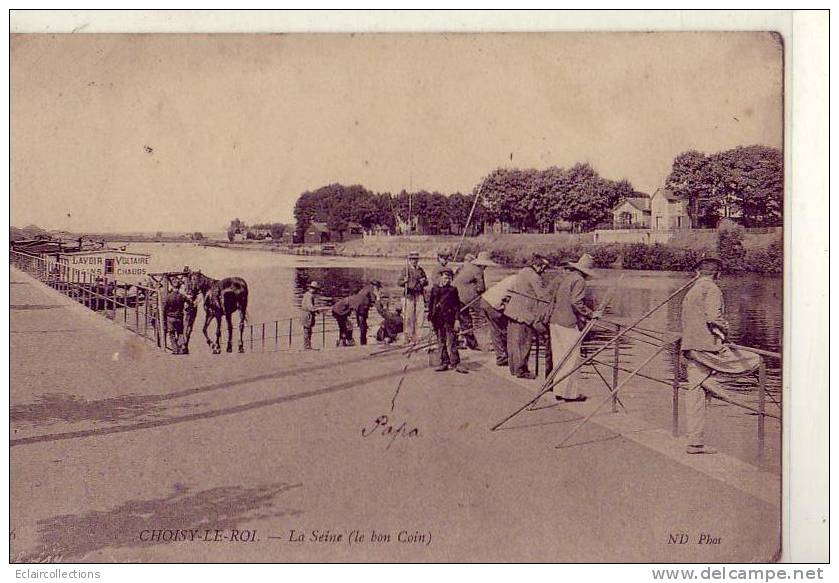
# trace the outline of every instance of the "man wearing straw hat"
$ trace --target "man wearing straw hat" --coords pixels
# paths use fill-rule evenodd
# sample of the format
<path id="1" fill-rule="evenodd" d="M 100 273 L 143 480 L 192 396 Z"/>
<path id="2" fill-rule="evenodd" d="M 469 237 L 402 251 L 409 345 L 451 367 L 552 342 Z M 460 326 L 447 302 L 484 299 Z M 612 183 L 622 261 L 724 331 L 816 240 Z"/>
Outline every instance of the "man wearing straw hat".
<path id="1" fill-rule="evenodd" d="M 491 258 L 489 252 L 480 252 L 477 257 L 473 256 L 471 260 L 467 262 L 468 254 L 464 259 L 464 263 L 457 272 L 454 278 L 453 285 L 457 288 L 459 297 L 462 305 L 458 315 L 459 326 L 466 343 L 466 347 L 472 350 L 479 350 L 478 342 L 472 330 L 474 326 L 471 311 L 478 299 L 486 290 L 484 274 L 486 267 L 498 265 Z"/>
<path id="2" fill-rule="evenodd" d="M 511 294 L 503 312 L 508 319 L 507 334 L 507 350 L 509 367 L 512 375 L 520 378 L 531 379 L 535 378 L 535 374 L 529 370 L 528 364 L 535 327 L 538 323 L 539 317 L 544 311 L 543 305 L 548 302 L 548 293 L 543 280 L 542 275 L 549 265 L 548 259 L 539 254 L 533 254 L 530 264 L 519 271 L 510 289 Z"/>
<path id="3" fill-rule="evenodd" d="M 419 253 L 412 252 L 407 255 L 407 265 L 398 278 L 397 285 L 403 289 L 404 296 L 403 301 L 404 341 L 408 344 L 417 341 L 417 324 L 418 314 L 424 313 L 424 291 L 429 282 L 424 270 L 419 265 Z"/>
<path id="4" fill-rule="evenodd" d="M 698 279 L 684 296 L 681 313 L 682 327 L 681 349 L 685 358 L 688 386 L 685 392 L 687 454 L 714 454 L 717 450 L 704 444 L 705 414 L 706 403 L 715 393 L 725 397 L 725 391 L 713 375 L 719 374 L 735 376 L 752 372 L 760 366 L 760 357 L 753 353 L 725 346 L 728 332 L 728 324 L 724 316 L 724 304 L 722 292 L 716 283 L 723 266 L 721 259 L 715 255 L 709 254 L 700 259 L 696 265 Z"/>
<path id="5" fill-rule="evenodd" d="M 588 398 L 578 392 L 576 372 L 565 378 L 561 378 L 577 366 L 581 357 L 581 348 L 578 342 L 580 333 L 589 319 L 600 316 L 585 304 L 586 283 L 588 279 L 596 276 L 593 270 L 593 258 L 585 252 L 577 262 L 568 261 L 561 264 L 565 273 L 560 275 L 553 296 L 549 323 L 552 354 L 559 359 L 566 358 L 561 362 L 556 363 L 559 367 L 556 378 L 563 379 L 553 386 L 554 398 L 560 401 L 581 402 Z"/>
<path id="6" fill-rule="evenodd" d="M 317 309 L 314 302 L 315 296 L 320 291 L 320 285 L 315 280 L 309 283 L 307 291 L 303 295 L 301 301 L 303 336 L 304 350 L 312 350 L 311 340 L 313 328 L 315 327 Z"/>

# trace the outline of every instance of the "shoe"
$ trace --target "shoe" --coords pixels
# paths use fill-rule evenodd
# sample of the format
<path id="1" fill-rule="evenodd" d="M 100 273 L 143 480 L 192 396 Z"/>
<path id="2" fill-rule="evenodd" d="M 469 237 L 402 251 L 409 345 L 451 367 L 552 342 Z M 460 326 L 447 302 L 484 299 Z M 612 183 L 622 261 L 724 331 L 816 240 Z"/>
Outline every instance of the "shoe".
<path id="1" fill-rule="evenodd" d="M 563 400 L 567 402 L 583 402 L 587 400 L 587 396 L 583 395 L 578 395 L 577 397 L 571 398 L 562 397 L 562 401 Z"/>
<path id="2" fill-rule="evenodd" d="M 531 380 L 536 378 L 536 374 L 532 372 L 527 372 L 516 375 L 517 377 L 522 379 Z"/>
<path id="3" fill-rule="evenodd" d="M 435 372 L 441 372 L 449 370 L 449 367 L 446 365 L 442 365 L 434 369 Z"/>
<path id="4" fill-rule="evenodd" d="M 554 395 L 554 399 L 559 402 L 564 402 L 565 400 L 565 398 L 560 395 Z"/>
<path id="5" fill-rule="evenodd" d="M 462 374 L 468 374 L 469 372 L 468 370 L 463 367 L 459 365 L 455 367 L 455 371 Z"/>
<path id="6" fill-rule="evenodd" d="M 719 451 L 709 446 L 701 445 L 688 445 L 685 453 L 692 454 L 715 454 Z"/>
<path id="7" fill-rule="evenodd" d="M 509 364 L 508 361 L 504 360 L 506 361 L 496 361 L 496 365 L 501 367 L 505 367 L 510 365 Z"/>

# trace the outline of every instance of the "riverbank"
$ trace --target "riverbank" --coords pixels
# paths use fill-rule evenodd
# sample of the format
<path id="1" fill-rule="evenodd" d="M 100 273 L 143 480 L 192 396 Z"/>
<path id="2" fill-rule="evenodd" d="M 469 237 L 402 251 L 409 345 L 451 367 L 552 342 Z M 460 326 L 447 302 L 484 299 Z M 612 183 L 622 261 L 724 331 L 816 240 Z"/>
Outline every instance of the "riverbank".
<path id="1" fill-rule="evenodd" d="M 591 386 L 592 403 L 555 405 L 521 415 L 498 432 L 487 429 L 534 394 L 536 382 L 514 383 L 483 353 L 464 353 L 470 374 L 434 373 L 423 358 L 404 359 L 400 354 L 365 359 L 376 347 L 220 355 L 198 350 L 186 357 L 168 355 L 21 273 L 11 271 L 11 557 L 13 561 L 93 562 L 520 561 L 529 562 L 765 562 L 778 558 L 780 478 L 728 454 L 733 440 L 723 439 L 718 456 L 685 456 L 683 438 L 671 438 L 667 426 L 636 416 L 654 396 L 625 394 L 626 413 L 599 412 L 570 448 L 554 449 L 555 445 L 606 393 Z M 731 425 L 731 410 L 714 406 L 709 413 L 716 425 Z M 364 544 L 346 544 L 352 531 L 365 534 Z M 199 538 L 172 540 L 172 533 L 196 531 Z M 674 534 L 687 534 L 687 544 L 668 544 Z M 291 534 L 305 534 L 300 543 Z"/>
<path id="2" fill-rule="evenodd" d="M 666 244 L 616 243 L 594 244 L 592 233 L 574 234 L 522 234 L 484 235 L 463 239 L 452 236 L 421 236 L 360 238 L 337 244 L 327 254 L 339 256 L 401 259 L 411 252 L 418 253 L 422 259 L 434 259 L 439 248 L 460 249 L 458 260 L 468 253 L 476 254 L 480 251 L 488 251 L 499 265 L 511 267 L 524 266 L 534 253 L 542 254 L 556 264 L 566 260 L 575 260 L 583 253 L 591 253 L 597 267 L 663 271 L 692 271 L 697 259 L 705 254 L 718 252 L 717 235 L 713 232 L 695 232 L 687 230 Z M 721 254 L 731 272 L 737 271 L 779 276 L 783 271 L 783 240 L 780 234 L 747 234 L 742 235 L 741 249 Z M 244 251 L 258 251 L 300 255 L 324 255 L 321 245 L 283 245 L 260 241 L 227 242 L 213 241 L 201 245 Z"/>

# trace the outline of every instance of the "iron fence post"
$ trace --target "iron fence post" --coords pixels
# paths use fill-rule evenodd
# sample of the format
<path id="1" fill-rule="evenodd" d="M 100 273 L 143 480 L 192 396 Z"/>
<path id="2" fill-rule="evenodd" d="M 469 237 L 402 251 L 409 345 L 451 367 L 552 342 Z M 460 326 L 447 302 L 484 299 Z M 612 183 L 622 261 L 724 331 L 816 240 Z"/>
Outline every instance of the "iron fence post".
<path id="1" fill-rule="evenodd" d="M 614 363 L 612 379 L 612 413 L 618 413 L 618 406 L 617 393 L 614 392 L 618 385 L 619 379 L 619 374 L 618 367 L 620 363 L 620 350 L 619 341 L 614 343 L 613 357 Z M 616 333 L 620 333 L 621 327 L 620 325 L 616 325 Z"/>
<path id="2" fill-rule="evenodd" d="M 765 408 L 766 386 L 766 366 L 765 361 L 761 358 L 758 374 L 759 385 L 758 386 L 758 407 L 759 411 L 758 420 L 758 457 L 761 461 L 764 455 L 765 435 Z"/>
<path id="3" fill-rule="evenodd" d="M 289 320 L 289 329 L 288 334 L 289 348 L 291 347 L 292 341 L 292 330 L 293 320 L 291 317 Z"/>
<path id="4" fill-rule="evenodd" d="M 673 367 L 672 404 L 672 433 L 673 437 L 678 437 L 679 413 L 679 395 L 681 376 L 681 340 L 678 340 L 673 343 Z"/>

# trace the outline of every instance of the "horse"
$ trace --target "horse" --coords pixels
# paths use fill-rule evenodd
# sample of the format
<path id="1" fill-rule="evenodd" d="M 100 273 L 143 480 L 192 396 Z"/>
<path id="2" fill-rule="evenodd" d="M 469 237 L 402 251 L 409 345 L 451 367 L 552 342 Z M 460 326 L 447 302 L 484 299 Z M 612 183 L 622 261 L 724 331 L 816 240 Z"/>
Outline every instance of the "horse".
<path id="1" fill-rule="evenodd" d="M 232 315 L 235 311 L 239 311 L 239 337 L 238 352 L 244 353 L 243 337 L 245 322 L 247 318 L 248 286 L 245 280 L 239 277 L 230 277 L 219 280 L 208 277 L 199 271 L 191 272 L 190 279 L 192 288 L 204 294 L 205 319 L 203 329 L 204 336 L 213 353 L 220 354 L 221 322 L 223 317 L 227 320 L 228 338 L 226 352 L 232 352 Z M 207 333 L 211 320 L 216 320 L 216 335 L 214 343 Z"/>

